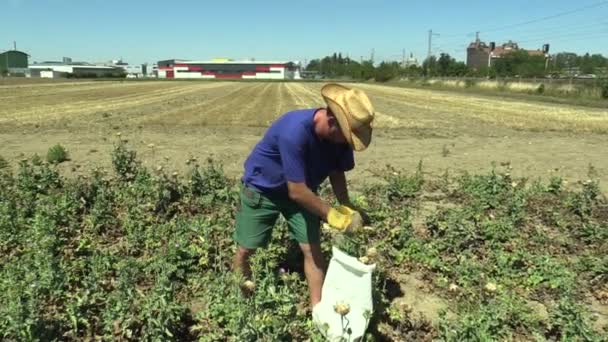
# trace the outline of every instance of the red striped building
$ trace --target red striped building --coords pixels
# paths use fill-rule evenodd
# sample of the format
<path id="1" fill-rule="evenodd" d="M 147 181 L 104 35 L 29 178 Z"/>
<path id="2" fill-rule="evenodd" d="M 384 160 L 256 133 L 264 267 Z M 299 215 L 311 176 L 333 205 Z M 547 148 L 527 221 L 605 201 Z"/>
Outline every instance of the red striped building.
<path id="1" fill-rule="evenodd" d="M 164 60 L 158 62 L 158 78 L 165 78 L 185 79 L 190 78 L 213 79 L 295 79 L 299 78 L 299 64 L 292 62 L 262 61 L 234 61 L 230 60 L 210 61 L 194 61 L 174 60 Z"/>

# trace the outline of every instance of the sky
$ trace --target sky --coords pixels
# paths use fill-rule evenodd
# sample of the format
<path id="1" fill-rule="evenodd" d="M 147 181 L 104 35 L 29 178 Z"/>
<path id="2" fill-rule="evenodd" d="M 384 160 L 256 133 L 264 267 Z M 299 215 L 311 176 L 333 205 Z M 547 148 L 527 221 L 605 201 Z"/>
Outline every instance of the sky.
<path id="1" fill-rule="evenodd" d="M 60 60 L 65 56 L 79 61 L 102 62 L 121 58 L 130 64 L 151 63 L 165 59 L 208 60 L 214 58 L 307 61 L 337 52 L 356 60 L 373 58 L 376 63 L 385 60 L 402 60 L 403 52 L 422 60 L 427 56 L 429 29 L 433 32 L 431 50 L 433 54 L 448 53 L 458 60 L 465 61 L 467 44 L 474 40 L 477 30 L 482 41 L 500 44 L 510 39 L 527 49 L 540 49 L 545 42 L 550 44 L 552 52 L 600 53 L 608 57 L 608 1 L 590 0 L 569 1 L 561 0 L 460 1 L 446 0 L 407 1 L 369 0 L 236 1 L 41 0 L 0 0 L 0 50 L 12 49 L 15 40 L 18 49 L 31 55 L 30 61 Z"/>

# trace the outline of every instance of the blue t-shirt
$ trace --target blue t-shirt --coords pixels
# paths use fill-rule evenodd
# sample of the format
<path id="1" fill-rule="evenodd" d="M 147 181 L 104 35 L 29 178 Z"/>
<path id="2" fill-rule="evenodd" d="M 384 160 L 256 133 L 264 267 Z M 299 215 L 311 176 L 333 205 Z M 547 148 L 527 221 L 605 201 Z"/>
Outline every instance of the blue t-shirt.
<path id="1" fill-rule="evenodd" d="M 305 182 L 312 191 L 317 191 L 318 187 L 328 176 L 333 171 L 350 171 L 354 166 L 353 149 L 347 144 L 336 144 L 320 139 L 314 131 L 313 117 L 318 109 L 306 109 L 288 112 L 275 121 L 269 128 L 260 142 L 256 145 L 244 164 L 245 170 L 242 180 L 245 184 L 263 192 L 272 192 L 287 193 L 287 181 L 296 182 Z"/>

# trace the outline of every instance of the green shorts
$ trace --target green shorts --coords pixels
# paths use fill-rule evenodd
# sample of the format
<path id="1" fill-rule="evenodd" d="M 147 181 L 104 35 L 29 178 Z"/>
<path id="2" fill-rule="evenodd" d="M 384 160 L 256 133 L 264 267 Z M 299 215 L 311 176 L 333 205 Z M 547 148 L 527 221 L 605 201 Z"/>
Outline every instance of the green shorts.
<path id="1" fill-rule="evenodd" d="M 273 227 L 280 214 L 287 220 L 289 232 L 291 237 L 299 243 L 305 243 L 312 244 L 320 242 L 320 219 L 284 195 L 271 195 L 263 194 L 249 187 L 242 185 L 240 193 L 240 205 L 236 214 L 236 229 L 233 238 L 240 246 L 251 249 L 267 246 L 270 241 Z"/>

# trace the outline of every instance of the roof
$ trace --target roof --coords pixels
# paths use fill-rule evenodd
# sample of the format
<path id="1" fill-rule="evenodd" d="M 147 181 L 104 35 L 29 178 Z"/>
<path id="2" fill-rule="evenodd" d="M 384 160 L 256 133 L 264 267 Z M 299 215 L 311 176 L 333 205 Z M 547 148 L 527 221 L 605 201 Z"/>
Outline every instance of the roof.
<path id="1" fill-rule="evenodd" d="M 546 54 L 541 50 L 532 50 L 520 49 L 516 42 L 509 41 L 500 46 L 496 45 L 494 50 L 492 52 L 492 57 L 498 58 L 502 56 L 511 52 L 518 51 L 525 51 L 531 56 L 543 56 Z M 477 40 L 469 44 L 468 49 L 474 49 L 483 51 L 490 54 L 490 47 L 485 43 L 481 41 Z"/>
<path id="2" fill-rule="evenodd" d="M 51 63 L 40 63 L 36 64 L 32 64 L 28 65 L 28 68 L 33 69 L 41 69 L 46 70 L 51 68 L 52 67 L 58 67 L 62 66 L 66 67 L 70 67 L 74 69 L 84 68 L 87 69 L 117 69 L 117 67 L 108 66 L 92 65 L 73 64 Z"/>
<path id="3" fill-rule="evenodd" d="M 244 61 L 226 60 L 222 59 L 222 60 L 199 61 L 185 60 L 175 59 L 171 60 L 164 60 L 161 62 L 168 62 L 170 61 L 176 64 L 283 64 L 294 63 L 290 61 L 261 61 L 255 60 L 253 61 L 249 60 Z"/>
<path id="4" fill-rule="evenodd" d="M 45 61 L 38 63 L 34 63 L 34 65 L 38 65 L 57 66 L 95 66 L 97 65 L 85 62 L 74 62 L 66 63 L 62 61 Z"/>
<path id="5" fill-rule="evenodd" d="M 29 57 L 31 56 L 26 53 L 22 51 L 16 50 L 6 50 L 8 51 L 1 52 L 0 55 L 2 55 L 6 53 L 13 53 L 22 54 L 27 56 Z"/>

